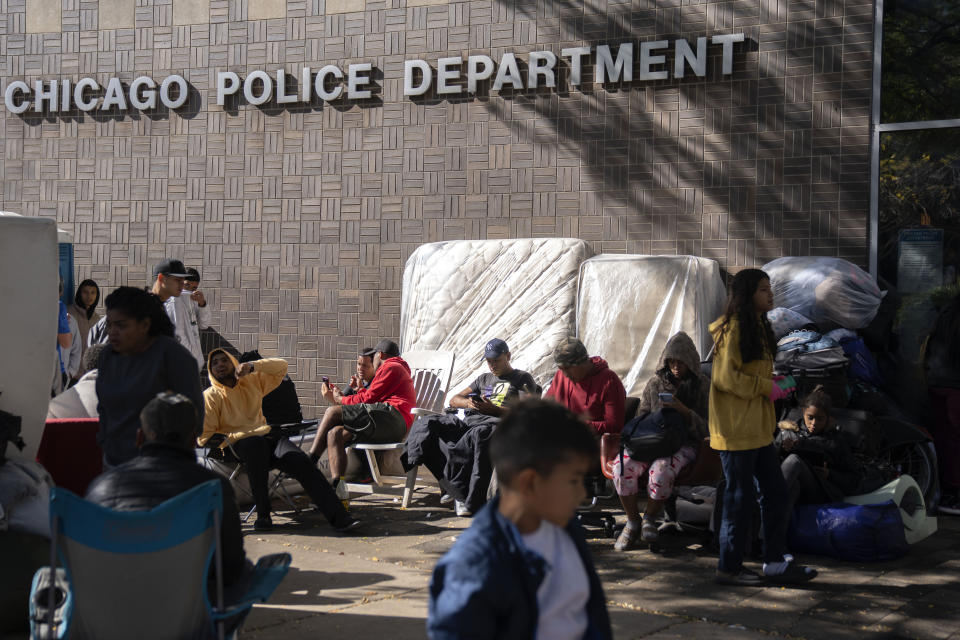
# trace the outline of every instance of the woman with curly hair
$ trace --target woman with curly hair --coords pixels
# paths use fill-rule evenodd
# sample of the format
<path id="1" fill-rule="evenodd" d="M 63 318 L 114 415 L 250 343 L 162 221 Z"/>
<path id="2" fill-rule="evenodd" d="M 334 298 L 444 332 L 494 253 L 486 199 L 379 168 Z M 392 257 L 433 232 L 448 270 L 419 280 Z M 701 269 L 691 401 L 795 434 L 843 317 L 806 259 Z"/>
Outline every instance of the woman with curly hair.
<path id="1" fill-rule="evenodd" d="M 199 413 L 202 425 L 204 403 L 195 358 L 174 339 L 174 328 L 160 300 L 156 295 L 134 287 L 120 287 L 105 298 L 108 346 L 100 356 L 96 389 L 99 402 L 100 427 L 98 441 L 104 453 L 104 467 L 111 468 L 134 458 L 138 452 L 136 442 L 140 410 L 159 393 L 166 391 L 183 394 L 193 402 Z"/>
<path id="2" fill-rule="evenodd" d="M 786 553 L 786 529 L 790 516 L 785 510 L 788 494 L 780 466 L 779 455 L 773 443 L 776 420 L 774 402 L 786 396 L 786 392 L 774 381 L 773 370 L 776 341 L 766 315 L 773 307 L 773 296 L 768 275 L 759 269 L 744 269 L 734 277 L 725 313 L 709 327 L 716 343 L 709 400 L 709 428 L 712 448 L 719 450 L 725 479 L 719 535 L 720 550 L 716 581 L 722 584 L 739 585 L 759 585 L 767 580 L 780 583 L 795 583 L 815 578 L 816 571 L 792 562 L 793 558 Z M 758 490 L 763 534 L 763 576 L 743 567 L 743 560 Z"/>

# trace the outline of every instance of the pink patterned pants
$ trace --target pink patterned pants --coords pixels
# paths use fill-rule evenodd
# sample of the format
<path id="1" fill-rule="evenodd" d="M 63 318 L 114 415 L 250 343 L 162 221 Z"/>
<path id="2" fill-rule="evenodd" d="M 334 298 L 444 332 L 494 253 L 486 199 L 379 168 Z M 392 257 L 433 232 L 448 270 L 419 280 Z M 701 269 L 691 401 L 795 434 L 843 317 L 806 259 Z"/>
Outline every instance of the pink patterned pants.
<path id="1" fill-rule="evenodd" d="M 696 450 L 689 446 L 683 446 L 672 456 L 668 458 L 658 458 L 651 463 L 636 461 L 631 459 L 627 450 L 623 451 L 622 466 L 619 454 L 613 466 L 614 482 L 618 494 L 624 496 L 631 496 L 639 493 L 640 479 L 648 472 L 647 491 L 650 498 L 656 500 L 665 500 L 671 496 L 675 480 L 681 469 L 691 463 L 696 458 Z"/>

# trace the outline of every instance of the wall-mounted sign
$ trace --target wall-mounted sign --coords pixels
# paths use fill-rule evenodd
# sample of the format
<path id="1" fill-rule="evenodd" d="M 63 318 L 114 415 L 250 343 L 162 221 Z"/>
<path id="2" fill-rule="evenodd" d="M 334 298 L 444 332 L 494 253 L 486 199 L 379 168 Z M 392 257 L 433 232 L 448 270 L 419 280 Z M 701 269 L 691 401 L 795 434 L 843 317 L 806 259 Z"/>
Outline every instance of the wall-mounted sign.
<path id="1" fill-rule="evenodd" d="M 722 74 L 731 75 L 733 70 L 733 43 L 744 41 L 744 33 L 697 38 L 695 48 L 685 39 L 678 39 L 672 42 L 665 40 L 639 43 L 639 61 L 635 57 L 635 47 L 633 42 L 620 43 L 615 57 L 609 45 L 575 47 L 562 49 L 560 55 L 570 67 L 569 84 L 574 88 L 583 84 L 583 65 L 594 58 L 594 83 L 601 84 L 635 81 L 634 67 L 639 67 L 636 78 L 641 81 L 668 79 L 671 75 L 666 54 L 672 47 L 673 54 L 672 75 L 676 78 L 684 78 L 688 67 L 698 77 L 706 76 L 709 43 L 721 46 Z M 470 55 L 465 60 L 461 57 L 447 57 L 438 59 L 435 73 L 426 60 L 407 60 L 404 65 L 404 96 L 417 96 L 426 94 L 435 82 L 437 95 L 477 94 L 479 82 L 492 79 L 491 90 L 500 91 L 506 87 L 519 90 L 557 87 L 556 70 L 558 58 L 553 52 L 544 50 L 527 53 L 526 72 L 521 69 L 515 53 L 504 53 L 497 64 L 487 55 Z"/>
<path id="2" fill-rule="evenodd" d="M 943 243 L 944 229 L 926 228 L 899 230 L 897 285 L 898 292 L 917 293 L 940 287 L 943 283 Z"/>
<path id="3" fill-rule="evenodd" d="M 600 85 L 687 77 L 688 72 L 698 77 L 706 77 L 709 48 L 719 49 L 722 75 L 733 74 L 733 46 L 746 38 L 742 33 L 697 37 L 694 43 L 684 39 L 618 43 L 613 50 L 610 45 L 562 48 L 559 55 L 547 50 L 528 52 L 523 59 L 510 52 L 505 53 L 496 61 L 486 55 L 444 57 L 436 60 L 435 67 L 423 59 L 405 60 L 403 68 L 403 95 L 412 98 L 428 95 L 432 91 L 440 98 L 478 94 L 483 91 L 558 89 L 559 65 L 567 66 L 569 88 L 578 88 L 591 80 Z M 170 110 L 185 106 L 189 97 L 189 85 L 181 75 L 169 75 L 159 83 L 142 75 L 126 86 L 115 76 L 103 87 L 89 76 L 72 83 L 69 79 L 35 80 L 32 86 L 21 80 L 12 81 L 6 87 L 4 102 L 7 110 L 15 114 L 81 111 L 144 110 L 157 108 L 158 102 Z M 346 71 L 337 65 L 326 65 L 315 72 L 311 67 L 304 67 L 292 75 L 280 68 L 271 73 L 263 70 L 252 71 L 243 78 L 234 71 L 218 71 L 216 81 L 216 104 L 225 107 L 242 96 L 251 105 L 311 103 L 315 101 L 362 100 L 371 98 L 374 91 L 373 64 L 367 62 L 347 65 Z M 593 63 L 592 78 L 584 78 L 584 67 Z"/>
<path id="4" fill-rule="evenodd" d="M 111 77 L 104 89 L 92 78 L 82 78 L 72 85 L 70 80 L 36 80 L 32 88 L 22 80 L 8 83 L 4 96 L 4 102 L 7 110 L 16 114 L 22 114 L 32 107 L 34 112 L 69 112 L 75 109 L 86 112 L 97 110 L 106 111 L 116 109 L 123 111 L 130 109 L 144 110 L 156 108 L 158 96 L 162 105 L 170 109 L 176 109 L 184 105 L 189 98 L 187 81 L 181 75 L 170 75 L 158 85 L 152 78 L 144 76 L 138 77 L 125 89 L 119 78 Z M 97 93 L 104 90 L 102 98 L 91 94 Z"/>

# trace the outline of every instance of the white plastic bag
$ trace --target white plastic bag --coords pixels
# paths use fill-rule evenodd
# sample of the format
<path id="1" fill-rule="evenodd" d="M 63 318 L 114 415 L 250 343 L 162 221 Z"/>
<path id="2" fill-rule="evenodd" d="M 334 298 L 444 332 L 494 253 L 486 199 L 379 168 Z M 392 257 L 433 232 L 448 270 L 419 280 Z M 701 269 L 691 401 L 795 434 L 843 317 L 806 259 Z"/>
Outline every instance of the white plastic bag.
<path id="1" fill-rule="evenodd" d="M 0 523 L 0 530 L 20 531 L 50 538 L 49 513 L 50 491 L 53 486 L 52 478 L 43 466 L 34 461 L 8 459 L 5 464 L 0 465 L 0 502 L 3 519 Z"/>
<path id="2" fill-rule="evenodd" d="M 839 258 L 812 257 L 782 257 L 764 265 L 763 270 L 770 276 L 776 307 L 785 307 L 809 318 L 819 325 L 835 324 L 848 329 L 859 329 L 867 326 L 877 313 L 883 294 L 872 277 L 853 263 Z"/>
<path id="3" fill-rule="evenodd" d="M 795 311 L 784 307 L 777 307 L 767 313 L 767 318 L 770 323 L 775 336 L 778 340 L 792 331 L 813 323 L 810 319 Z"/>

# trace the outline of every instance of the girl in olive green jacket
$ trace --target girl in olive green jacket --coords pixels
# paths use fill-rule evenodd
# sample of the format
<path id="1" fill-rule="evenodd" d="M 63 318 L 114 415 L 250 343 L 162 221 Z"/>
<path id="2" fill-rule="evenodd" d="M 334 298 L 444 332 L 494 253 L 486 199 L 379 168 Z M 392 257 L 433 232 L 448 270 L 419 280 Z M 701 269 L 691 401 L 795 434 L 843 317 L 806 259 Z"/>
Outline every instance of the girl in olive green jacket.
<path id="1" fill-rule="evenodd" d="M 793 558 L 786 553 L 786 530 L 790 515 L 786 510 L 787 491 L 773 439 L 776 422 L 774 402 L 788 395 L 773 378 L 773 360 L 777 344 L 765 314 L 773 308 L 773 297 L 769 277 L 759 269 L 746 269 L 735 274 L 725 314 L 709 327 L 716 343 L 709 401 L 709 426 L 712 448 L 719 450 L 725 478 L 720 529 L 720 554 L 716 580 L 721 584 L 756 585 L 764 582 L 795 583 L 811 579 L 816 575 L 815 571 L 792 562 Z M 764 543 L 763 576 L 743 567 L 743 559 L 758 488 Z"/>

